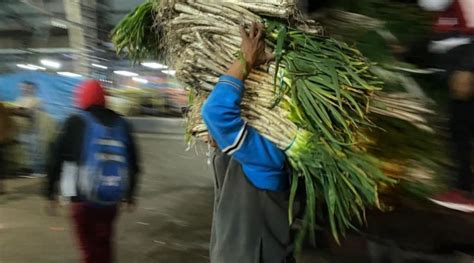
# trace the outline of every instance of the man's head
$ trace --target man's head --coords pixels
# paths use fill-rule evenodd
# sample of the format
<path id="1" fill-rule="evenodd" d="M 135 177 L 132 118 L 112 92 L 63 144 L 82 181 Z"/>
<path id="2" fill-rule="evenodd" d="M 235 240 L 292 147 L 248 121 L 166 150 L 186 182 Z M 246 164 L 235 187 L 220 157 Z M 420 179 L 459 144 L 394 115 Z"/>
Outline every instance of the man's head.
<path id="1" fill-rule="evenodd" d="M 35 83 L 28 81 L 23 81 L 20 85 L 22 96 L 35 96 L 37 92 L 37 87 Z"/>
<path id="2" fill-rule="evenodd" d="M 75 97 L 75 103 L 78 108 L 82 109 L 86 109 L 92 106 L 96 106 L 105 107 L 106 103 L 105 98 L 105 92 L 102 86 L 98 80 L 87 80 L 82 82 L 76 90 Z"/>

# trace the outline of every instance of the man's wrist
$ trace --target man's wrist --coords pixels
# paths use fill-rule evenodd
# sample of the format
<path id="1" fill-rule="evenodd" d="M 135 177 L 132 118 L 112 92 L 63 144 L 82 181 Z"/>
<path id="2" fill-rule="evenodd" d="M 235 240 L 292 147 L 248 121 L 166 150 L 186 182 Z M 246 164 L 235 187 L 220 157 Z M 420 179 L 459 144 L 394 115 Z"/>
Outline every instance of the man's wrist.
<path id="1" fill-rule="evenodd" d="M 253 56 L 244 54 L 244 57 L 245 59 L 248 72 L 250 72 L 254 68 L 256 64 L 257 58 L 256 58 Z"/>
<path id="2" fill-rule="evenodd" d="M 234 62 L 226 73 L 226 75 L 228 75 L 236 78 L 242 81 L 243 81 L 247 78 L 248 74 L 247 65 L 246 61 L 241 59 L 239 59 Z"/>
<path id="3" fill-rule="evenodd" d="M 253 69 L 255 64 L 255 60 L 253 60 L 247 59 L 244 55 L 246 65 L 245 65 L 248 72 L 249 72 Z"/>
<path id="4" fill-rule="evenodd" d="M 252 69 L 253 68 L 252 63 L 251 63 L 246 60 L 241 61 L 240 62 L 242 65 L 242 70 L 243 76 L 242 80 L 245 80 L 248 76 L 250 73 Z"/>
<path id="5" fill-rule="evenodd" d="M 241 52 L 240 51 L 239 60 L 240 64 L 242 68 L 242 77 L 244 77 L 240 79 L 246 79 L 247 77 L 250 73 L 253 68 L 255 61 L 251 59 L 248 58 L 252 56 L 247 56 L 245 53 Z"/>

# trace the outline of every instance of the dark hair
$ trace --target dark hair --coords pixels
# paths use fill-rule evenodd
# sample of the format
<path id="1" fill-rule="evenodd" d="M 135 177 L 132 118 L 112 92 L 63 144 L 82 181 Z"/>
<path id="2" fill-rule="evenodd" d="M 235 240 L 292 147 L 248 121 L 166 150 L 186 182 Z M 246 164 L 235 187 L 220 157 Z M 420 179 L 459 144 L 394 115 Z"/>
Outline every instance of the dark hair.
<path id="1" fill-rule="evenodd" d="M 35 83 L 30 81 L 23 81 L 20 83 L 27 85 L 33 86 L 35 89 L 37 87 Z"/>

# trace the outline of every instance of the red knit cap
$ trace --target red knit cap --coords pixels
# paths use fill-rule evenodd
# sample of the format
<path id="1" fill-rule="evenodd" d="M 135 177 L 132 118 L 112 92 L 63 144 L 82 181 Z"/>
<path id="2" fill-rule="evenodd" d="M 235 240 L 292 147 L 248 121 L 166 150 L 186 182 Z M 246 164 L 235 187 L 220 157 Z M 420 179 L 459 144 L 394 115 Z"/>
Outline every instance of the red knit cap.
<path id="1" fill-rule="evenodd" d="M 106 102 L 105 101 L 105 93 L 103 88 L 98 80 L 86 80 L 80 84 L 76 91 L 75 98 L 75 102 L 76 106 L 82 109 L 86 109 L 92 106 L 100 106 L 105 107 Z"/>

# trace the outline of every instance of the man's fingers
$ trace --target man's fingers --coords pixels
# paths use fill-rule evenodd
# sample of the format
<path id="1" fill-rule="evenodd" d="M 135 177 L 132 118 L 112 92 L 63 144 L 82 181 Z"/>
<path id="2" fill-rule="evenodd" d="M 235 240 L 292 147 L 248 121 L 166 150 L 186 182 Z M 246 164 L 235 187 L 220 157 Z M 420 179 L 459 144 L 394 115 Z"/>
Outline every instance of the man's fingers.
<path id="1" fill-rule="evenodd" d="M 263 34 L 263 26 L 260 24 L 258 24 L 257 32 L 256 37 L 257 39 L 261 39 Z"/>
<path id="2" fill-rule="evenodd" d="M 263 35 L 263 25 L 259 23 L 253 22 L 250 27 L 249 31 L 248 33 L 245 29 L 245 26 L 243 25 L 240 26 L 240 33 L 242 38 L 244 39 L 251 38 L 255 38 L 260 39 Z"/>
<path id="3" fill-rule="evenodd" d="M 250 28 L 250 30 L 249 34 L 251 38 L 255 37 L 257 28 L 257 26 L 255 22 L 253 22 Z"/>
<path id="4" fill-rule="evenodd" d="M 244 25 L 242 25 L 238 28 L 240 29 L 241 38 L 244 40 L 248 38 L 248 35 L 244 27 Z"/>

